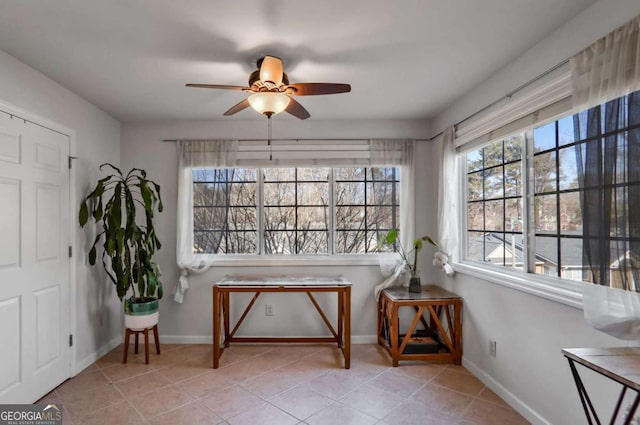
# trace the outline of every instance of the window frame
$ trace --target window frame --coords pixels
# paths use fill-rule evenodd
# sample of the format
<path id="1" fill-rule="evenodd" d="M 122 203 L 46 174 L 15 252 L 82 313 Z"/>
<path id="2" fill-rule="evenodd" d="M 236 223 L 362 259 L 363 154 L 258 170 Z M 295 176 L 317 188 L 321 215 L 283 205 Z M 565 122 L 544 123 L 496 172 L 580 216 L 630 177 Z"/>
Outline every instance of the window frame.
<path id="1" fill-rule="evenodd" d="M 256 170 L 256 220 L 257 252 L 248 254 L 233 253 L 229 254 L 221 253 L 192 253 L 194 258 L 214 258 L 217 266 L 292 266 L 300 266 L 307 265 L 322 266 L 349 265 L 353 266 L 378 265 L 378 258 L 374 252 L 358 253 L 338 253 L 335 246 L 336 218 L 337 203 L 335 187 L 337 181 L 335 170 L 342 168 L 360 168 L 367 170 L 361 180 L 352 180 L 352 182 L 366 184 L 374 182 L 384 182 L 393 184 L 393 192 L 395 196 L 392 200 L 393 205 L 389 205 L 394 211 L 402 208 L 399 198 L 399 187 L 402 171 L 400 165 L 342 165 L 334 166 L 312 165 L 305 165 L 297 166 L 291 165 L 286 167 L 254 166 L 240 166 L 228 168 L 247 168 Z M 330 202 L 327 206 L 329 213 L 327 226 L 329 253 L 313 254 L 265 254 L 264 235 L 265 229 L 264 219 L 265 207 L 264 190 L 265 180 L 262 170 L 270 168 L 286 168 L 290 169 L 313 168 L 325 168 L 329 170 L 327 183 Z M 394 180 L 378 180 L 369 177 L 369 169 L 392 168 Z M 365 195 L 363 206 L 366 210 L 368 203 Z M 226 168 L 224 167 L 198 167 L 207 169 Z M 192 235 L 200 230 L 194 228 Z"/>
<path id="2" fill-rule="evenodd" d="M 490 282 L 581 309 L 583 308 L 582 295 L 586 282 L 561 277 L 560 262 L 561 249 L 558 250 L 558 268 L 555 275 L 536 274 L 532 265 L 536 256 L 532 245 L 537 236 L 556 236 L 560 245 L 563 238 L 561 223 L 556 223 L 556 230 L 551 233 L 541 233 L 536 231 L 534 201 L 536 196 L 555 195 L 558 220 L 561 206 L 560 193 L 579 193 L 584 189 L 575 188 L 561 189 L 560 180 L 560 152 L 564 149 L 582 145 L 591 139 L 601 140 L 609 134 L 599 130 L 598 135 L 562 144 L 559 132 L 559 121 L 573 116 L 576 112 L 569 109 L 538 121 L 512 133 L 525 132 L 523 151 L 522 176 L 524 189 L 522 196 L 524 211 L 523 230 L 525 253 L 528 265 L 525 270 L 520 270 L 498 267 L 483 262 L 468 259 L 467 232 L 467 153 L 491 143 L 471 144 L 458 149 L 460 181 L 464 183 L 460 188 L 459 201 L 465 208 L 460 208 L 458 216 L 458 227 L 465 243 L 460 243 L 457 252 L 457 258 L 452 263 L 456 271 L 482 278 Z M 554 168 L 556 173 L 556 186 L 554 190 L 537 193 L 534 186 L 535 174 L 535 157 L 550 152 L 555 154 Z M 555 124 L 554 130 L 555 134 L 554 146 L 535 153 L 533 132 L 535 128 L 542 127 L 551 123 Z M 639 125 L 627 125 L 611 133 L 623 133 L 640 126 Z M 628 182 L 612 184 L 615 187 L 632 185 Z M 503 139 L 508 136 L 496 137 L 493 142 Z M 587 110 L 577 112 L 582 114 Z"/>

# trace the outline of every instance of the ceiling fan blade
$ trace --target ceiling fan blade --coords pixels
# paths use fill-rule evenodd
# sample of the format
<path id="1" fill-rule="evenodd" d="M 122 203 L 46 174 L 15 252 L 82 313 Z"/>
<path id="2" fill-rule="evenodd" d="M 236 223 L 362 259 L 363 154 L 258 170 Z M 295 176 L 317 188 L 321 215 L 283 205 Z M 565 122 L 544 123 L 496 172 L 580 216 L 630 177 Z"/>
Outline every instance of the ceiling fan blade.
<path id="1" fill-rule="evenodd" d="M 186 87 L 204 88 L 213 89 L 238 90 L 236 91 L 248 90 L 251 88 L 247 87 L 239 86 L 227 85 L 223 85 L 201 84 L 195 84 L 189 83 L 191 84 L 186 84 Z"/>
<path id="2" fill-rule="evenodd" d="M 282 60 L 279 58 L 271 56 L 265 56 L 262 61 L 260 68 L 260 80 L 263 82 L 270 82 L 279 87 L 282 82 L 283 74 L 283 67 Z"/>
<path id="3" fill-rule="evenodd" d="M 309 118 L 310 116 L 309 112 L 298 102 L 294 99 L 290 97 L 290 101 L 285 111 L 294 116 L 302 120 Z"/>
<path id="4" fill-rule="evenodd" d="M 294 83 L 287 86 L 294 89 L 291 94 L 298 96 L 317 95 L 322 95 L 342 93 L 346 93 L 351 91 L 351 87 L 350 84 L 329 83 Z"/>
<path id="5" fill-rule="evenodd" d="M 248 99 L 243 100 L 232 107 L 223 114 L 225 116 L 229 116 L 241 111 L 246 108 L 250 106 Z"/>

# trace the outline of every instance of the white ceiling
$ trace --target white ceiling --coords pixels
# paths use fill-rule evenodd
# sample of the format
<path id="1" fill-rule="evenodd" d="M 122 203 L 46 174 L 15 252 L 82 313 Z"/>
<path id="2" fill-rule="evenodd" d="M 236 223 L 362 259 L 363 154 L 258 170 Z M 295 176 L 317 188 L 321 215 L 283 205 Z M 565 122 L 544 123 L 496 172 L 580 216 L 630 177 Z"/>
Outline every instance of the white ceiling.
<path id="1" fill-rule="evenodd" d="M 244 97 L 245 93 L 184 88 L 186 82 L 244 85 L 258 58 L 266 54 L 282 57 L 291 82 L 335 82 L 352 84 L 352 93 L 298 98 L 315 119 L 402 118 L 427 118 L 433 116 L 595 1 L 591 0 L 385 0 L 237 0 L 233 1 L 191 0 L 0 0 L 0 49 L 33 67 L 123 122 L 176 119 L 224 119 L 222 113 Z M 237 119 L 262 119 L 255 111 L 248 109 L 233 117 Z"/>

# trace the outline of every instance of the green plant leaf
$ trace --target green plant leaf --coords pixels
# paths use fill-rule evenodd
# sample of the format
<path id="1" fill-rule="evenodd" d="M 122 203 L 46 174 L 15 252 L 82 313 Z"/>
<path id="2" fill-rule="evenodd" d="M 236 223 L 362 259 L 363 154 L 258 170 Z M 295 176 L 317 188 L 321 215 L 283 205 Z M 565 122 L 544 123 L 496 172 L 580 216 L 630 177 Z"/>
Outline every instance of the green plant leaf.
<path id="1" fill-rule="evenodd" d="M 163 286 L 161 282 L 159 281 L 158 280 L 157 293 L 157 297 L 158 299 L 162 299 L 163 295 Z"/>
<path id="2" fill-rule="evenodd" d="M 80 206 L 79 215 L 79 222 L 82 227 L 87 223 L 89 215 L 88 208 L 86 201 L 83 201 Z"/>
<path id="3" fill-rule="evenodd" d="M 103 168 L 104 167 L 109 167 L 117 172 L 119 176 L 122 176 L 122 174 L 121 170 L 117 167 L 110 163 L 104 163 L 100 165 L 99 168 L 101 171 Z"/>
<path id="4" fill-rule="evenodd" d="M 94 220 L 97 222 L 102 218 L 103 214 L 103 209 L 102 198 L 99 198 L 98 204 L 97 205 L 93 213 Z"/>
<path id="5" fill-rule="evenodd" d="M 426 235 L 421 238 L 424 241 L 426 241 L 432 245 L 436 247 L 439 247 L 438 243 L 429 236 L 427 235 Z"/>
<path id="6" fill-rule="evenodd" d="M 96 256 L 97 254 L 95 244 L 94 245 L 90 250 L 88 256 L 89 264 L 93 266 L 94 265 L 95 265 L 96 260 Z"/>
<path id="7" fill-rule="evenodd" d="M 413 245 L 415 250 L 418 252 L 422 249 L 423 246 L 422 239 L 415 239 Z"/>
<path id="8" fill-rule="evenodd" d="M 396 229 L 391 229 L 387 234 L 385 239 L 385 243 L 390 245 L 394 243 L 397 239 L 398 235 L 398 230 Z"/>

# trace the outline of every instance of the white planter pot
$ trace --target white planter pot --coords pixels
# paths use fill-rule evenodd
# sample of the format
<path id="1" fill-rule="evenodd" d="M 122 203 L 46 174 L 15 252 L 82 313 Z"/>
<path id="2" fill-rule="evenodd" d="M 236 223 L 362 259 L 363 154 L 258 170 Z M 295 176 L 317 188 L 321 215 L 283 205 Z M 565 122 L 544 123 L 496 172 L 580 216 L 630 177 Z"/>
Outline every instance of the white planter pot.
<path id="1" fill-rule="evenodd" d="M 157 324 L 159 319 L 159 312 L 157 311 L 147 315 L 130 315 L 126 314 L 124 315 L 125 321 L 125 327 L 132 330 L 142 330 L 146 329 L 151 328 Z"/>

